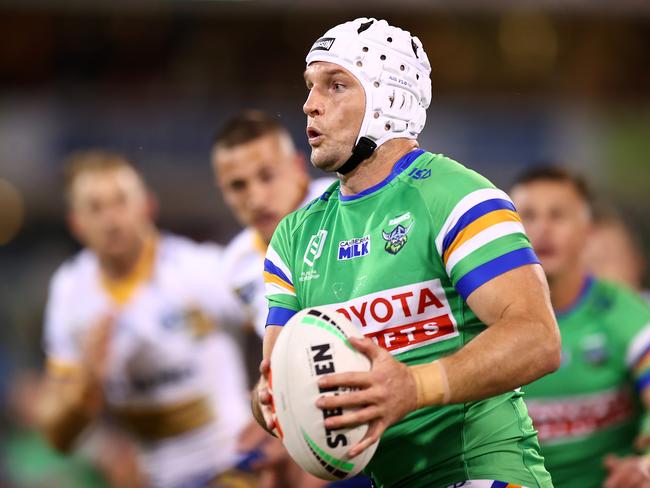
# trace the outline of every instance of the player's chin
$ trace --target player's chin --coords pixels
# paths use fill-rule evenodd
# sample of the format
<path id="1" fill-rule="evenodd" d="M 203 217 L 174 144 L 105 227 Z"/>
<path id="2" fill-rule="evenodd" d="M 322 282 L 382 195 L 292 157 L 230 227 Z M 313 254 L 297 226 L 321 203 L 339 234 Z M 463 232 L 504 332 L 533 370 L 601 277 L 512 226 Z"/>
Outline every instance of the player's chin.
<path id="1" fill-rule="evenodd" d="M 558 276 L 569 264 L 560 259 L 556 257 L 546 256 L 538 256 L 542 267 L 545 273 L 548 278 L 552 278 Z"/>
<path id="2" fill-rule="evenodd" d="M 313 166 L 323 171 L 330 172 L 334 172 L 341 165 L 340 158 L 336 157 L 338 156 L 332 152 L 327 150 L 321 146 L 317 147 L 312 147 L 311 160 Z"/>
<path id="3" fill-rule="evenodd" d="M 268 243 L 271 239 L 276 228 L 279 222 L 278 220 L 277 222 L 269 223 L 259 226 L 258 225 L 256 229 L 263 240 Z"/>

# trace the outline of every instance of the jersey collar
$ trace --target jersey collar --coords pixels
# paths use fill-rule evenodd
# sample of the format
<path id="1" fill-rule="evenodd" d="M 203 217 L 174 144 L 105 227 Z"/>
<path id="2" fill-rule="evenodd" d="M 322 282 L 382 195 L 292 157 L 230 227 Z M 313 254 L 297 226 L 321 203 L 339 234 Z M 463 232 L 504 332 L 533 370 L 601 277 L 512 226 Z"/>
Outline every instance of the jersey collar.
<path id="1" fill-rule="evenodd" d="M 385 179 L 373 186 L 356 194 L 350 195 L 344 195 L 339 192 L 339 196 L 340 200 L 346 202 L 356 200 L 376 192 L 388 184 L 397 177 L 416 159 L 426 151 L 420 149 L 416 149 L 411 151 L 403 156 L 395 163 L 391 172 Z"/>
<path id="2" fill-rule="evenodd" d="M 567 316 L 575 311 L 583 304 L 590 292 L 593 286 L 594 282 L 594 277 L 591 275 L 586 275 L 583 282 L 582 287 L 579 294 L 573 302 L 568 306 L 561 309 L 555 310 L 556 316 L 558 318 L 563 318 Z"/>

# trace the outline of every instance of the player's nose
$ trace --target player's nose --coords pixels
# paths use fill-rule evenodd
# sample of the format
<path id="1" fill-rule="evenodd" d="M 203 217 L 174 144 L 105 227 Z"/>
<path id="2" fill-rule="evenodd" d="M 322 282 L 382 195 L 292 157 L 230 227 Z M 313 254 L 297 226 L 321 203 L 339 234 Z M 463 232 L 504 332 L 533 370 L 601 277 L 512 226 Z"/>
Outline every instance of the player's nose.
<path id="1" fill-rule="evenodd" d="M 269 198 L 271 197 L 268 186 L 263 184 L 259 182 L 253 182 L 250 186 L 247 201 L 248 206 L 252 210 L 256 210 L 263 209 L 268 206 L 269 202 Z"/>
<path id="2" fill-rule="evenodd" d="M 322 97 L 319 96 L 316 90 L 312 89 L 309 94 L 303 106 L 303 112 L 308 116 L 313 117 L 317 115 L 322 115 L 324 110 L 323 102 Z"/>

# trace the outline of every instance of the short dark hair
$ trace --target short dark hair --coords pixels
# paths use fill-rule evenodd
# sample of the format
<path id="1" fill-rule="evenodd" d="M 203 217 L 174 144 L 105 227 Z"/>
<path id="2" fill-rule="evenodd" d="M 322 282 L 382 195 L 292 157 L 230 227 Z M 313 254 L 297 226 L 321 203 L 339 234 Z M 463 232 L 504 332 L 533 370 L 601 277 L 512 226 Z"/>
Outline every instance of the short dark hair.
<path id="1" fill-rule="evenodd" d="M 590 208 L 593 208 L 594 199 L 592 191 L 587 182 L 583 177 L 562 166 L 554 164 L 544 164 L 533 166 L 527 169 L 516 178 L 512 186 L 524 185 L 542 181 L 547 181 L 571 184 L 582 199 L 587 203 Z"/>
<path id="2" fill-rule="evenodd" d="M 284 136 L 291 140 L 288 130 L 274 117 L 265 112 L 257 110 L 247 110 L 229 119 L 217 133 L 213 139 L 213 147 L 229 148 L 250 142 L 263 136 L 270 134 L 276 134 Z"/>

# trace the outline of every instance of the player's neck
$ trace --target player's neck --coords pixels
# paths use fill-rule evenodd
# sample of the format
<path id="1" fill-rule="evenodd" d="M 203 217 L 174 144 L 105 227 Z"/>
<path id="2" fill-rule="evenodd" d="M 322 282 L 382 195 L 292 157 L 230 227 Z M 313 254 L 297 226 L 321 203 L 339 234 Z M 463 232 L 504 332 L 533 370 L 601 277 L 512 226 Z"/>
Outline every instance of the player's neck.
<path id="1" fill-rule="evenodd" d="M 103 276 L 112 281 L 119 281 L 129 277 L 137 267 L 148 246 L 153 244 L 155 240 L 155 230 L 149 229 L 139 236 L 130 252 L 124 254 L 119 256 L 106 256 L 98 255 L 100 267 Z"/>
<path id="2" fill-rule="evenodd" d="M 549 286 L 552 305 L 556 312 L 561 312 L 571 308 L 579 298 L 581 293 L 588 273 L 582 264 L 577 264 L 553 277 L 548 277 Z"/>
<path id="3" fill-rule="evenodd" d="M 341 182 L 341 194 L 346 195 L 352 195 L 357 194 L 379 183 L 388 177 L 392 170 L 395 163 L 403 156 L 414 149 L 418 147 L 417 141 L 403 138 L 388 141 L 377 148 L 371 157 L 362 163 L 352 171 L 345 175 L 339 175 Z"/>

